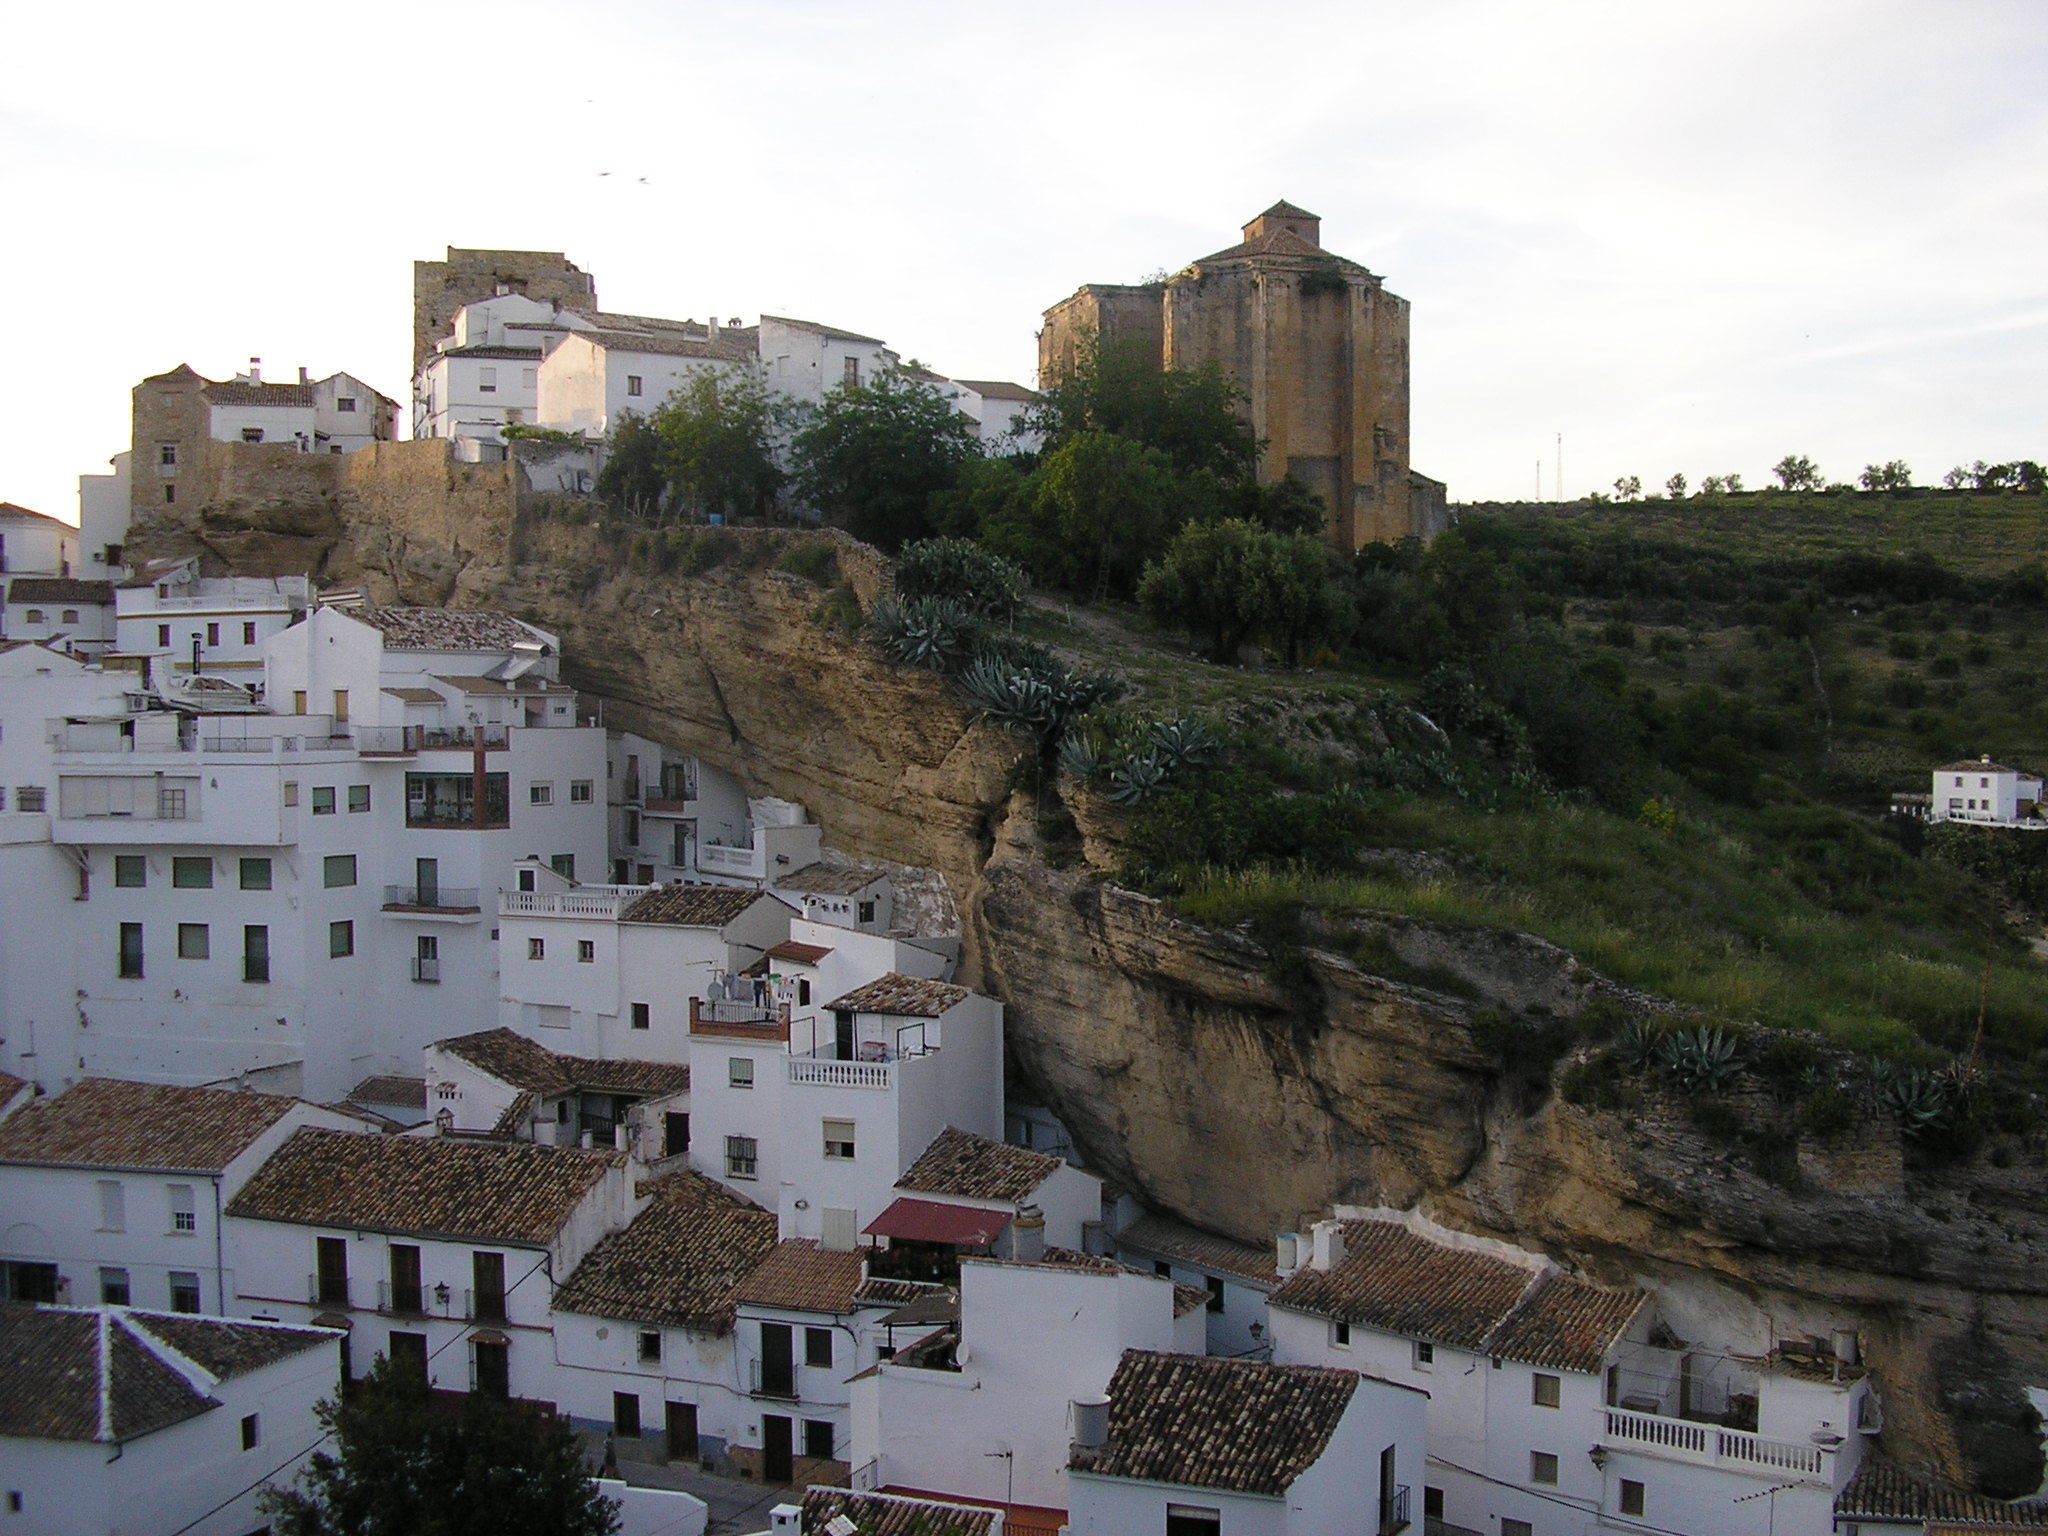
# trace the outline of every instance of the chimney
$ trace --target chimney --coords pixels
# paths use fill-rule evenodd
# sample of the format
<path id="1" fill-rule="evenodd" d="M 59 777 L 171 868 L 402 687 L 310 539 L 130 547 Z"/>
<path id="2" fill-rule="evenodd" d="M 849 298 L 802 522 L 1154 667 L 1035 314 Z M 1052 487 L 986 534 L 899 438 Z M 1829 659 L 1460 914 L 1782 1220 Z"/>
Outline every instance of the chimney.
<path id="1" fill-rule="evenodd" d="M 1045 1220 L 1039 1208 L 1033 1205 L 1027 1205 L 1021 1208 L 1010 1229 L 1010 1257 L 1017 1260 L 1036 1262 L 1043 1260 L 1045 1252 Z"/>
<path id="2" fill-rule="evenodd" d="M 1278 1234 L 1276 1248 L 1276 1272 L 1282 1280 L 1290 1278 L 1301 1268 L 1299 1255 L 1301 1240 L 1298 1234 L 1291 1232 Z"/>
<path id="3" fill-rule="evenodd" d="M 1108 1416 L 1110 1401 L 1106 1395 L 1096 1394 L 1072 1399 L 1072 1409 L 1074 1426 L 1073 1445 L 1074 1449 L 1097 1449 L 1106 1444 L 1108 1433 Z"/>
<path id="4" fill-rule="evenodd" d="M 306 386 L 311 382 L 309 376 L 309 370 L 304 364 L 298 367 L 298 383 L 302 386 Z"/>
<path id="5" fill-rule="evenodd" d="M 261 358 L 253 356 L 249 360 L 248 377 L 251 384 L 260 385 L 262 381 L 261 376 Z"/>
<path id="6" fill-rule="evenodd" d="M 1335 1219 L 1316 1223 L 1313 1232 L 1311 1267 L 1319 1271 L 1328 1272 L 1340 1267 L 1345 1259 L 1345 1241 L 1342 1224 Z"/>
<path id="7" fill-rule="evenodd" d="M 781 1536 L 781 1533 L 798 1533 L 800 1530 L 801 1506 L 786 1504 L 780 1504 L 771 1509 L 769 1513 L 771 1524 L 769 1529 L 773 1536 Z"/>

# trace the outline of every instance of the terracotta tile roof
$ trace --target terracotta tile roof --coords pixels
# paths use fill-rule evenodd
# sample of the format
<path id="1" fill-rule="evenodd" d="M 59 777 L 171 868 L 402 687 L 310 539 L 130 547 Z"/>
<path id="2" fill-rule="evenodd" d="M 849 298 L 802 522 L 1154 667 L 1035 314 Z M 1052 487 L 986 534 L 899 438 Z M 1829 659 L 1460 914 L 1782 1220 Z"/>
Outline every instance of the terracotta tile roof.
<path id="1" fill-rule="evenodd" d="M 862 1256 L 857 1252 L 820 1249 L 813 1239 L 787 1239 L 779 1242 L 735 1288 L 733 1300 L 740 1304 L 801 1311 L 840 1314 L 855 1311 L 857 1293 L 862 1281 Z"/>
<path id="2" fill-rule="evenodd" d="M 777 1218 L 696 1172 L 686 1170 L 647 1185 L 650 1203 L 626 1228 L 601 1240 L 556 1295 L 555 1306 L 566 1311 L 687 1327 L 704 1333 L 728 1333 L 734 1314 L 734 1289 L 776 1246 Z"/>
<path id="3" fill-rule="evenodd" d="M 826 1009 L 910 1017 L 938 1018 L 971 994 L 966 987 L 946 982 L 913 977 L 892 972 L 849 992 L 826 1005 Z"/>
<path id="4" fill-rule="evenodd" d="M 784 960 L 797 963 L 814 964 L 833 952 L 829 947 L 809 944 L 791 940 L 781 942 L 764 951 L 765 958 Z"/>
<path id="5" fill-rule="evenodd" d="M 446 702 L 444 696 L 436 690 L 423 687 L 400 686 L 402 687 L 386 687 L 381 690 L 384 694 L 409 703 L 437 704 Z"/>
<path id="6" fill-rule="evenodd" d="M 550 1096 L 582 1090 L 661 1096 L 688 1090 L 690 1081 L 688 1065 L 634 1059 L 608 1060 L 555 1053 L 507 1028 L 502 1027 L 434 1042 L 435 1047 L 471 1064 L 500 1081 L 535 1094 Z"/>
<path id="7" fill-rule="evenodd" d="M 995 1510 L 903 1496 L 815 1486 L 805 1490 L 800 1508 L 800 1529 L 804 1536 L 821 1536 L 829 1522 L 842 1514 L 855 1523 L 863 1536 L 990 1536 L 996 1516 Z"/>
<path id="8" fill-rule="evenodd" d="M 4 1106 L 18 1093 L 29 1086 L 27 1081 L 4 1071 L 0 1071 L 0 1106 Z"/>
<path id="9" fill-rule="evenodd" d="M 1118 1247 L 1130 1246 L 1170 1259 L 1177 1259 L 1193 1267 L 1216 1271 L 1269 1286 L 1279 1284 L 1274 1250 L 1245 1244 L 1150 1213 L 1131 1223 L 1117 1235 Z"/>
<path id="10" fill-rule="evenodd" d="M 46 523 L 56 524 L 70 531 L 77 531 L 69 524 L 63 523 L 62 520 L 10 502 L 0 502 L 0 520 L 33 520 Z"/>
<path id="11" fill-rule="evenodd" d="M 346 1097 L 351 1103 L 401 1106 L 422 1111 L 426 1108 L 426 1087 L 424 1078 L 399 1076 L 370 1076 L 361 1081 Z"/>
<path id="12" fill-rule="evenodd" d="M 311 407 L 314 403 L 312 386 L 293 383 L 251 383 L 243 381 L 209 382 L 200 391 L 206 400 L 214 404 L 273 407 Z"/>
<path id="13" fill-rule="evenodd" d="M 797 330 L 827 338 L 868 343 L 876 345 L 886 345 L 880 339 L 834 328 L 818 323 L 786 317 L 763 314 L 760 318 L 763 323 L 774 322 Z"/>
<path id="14" fill-rule="evenodd" d="M 1555 1272 L 1537 1283 L 1497 1330 L 1487 1346 L 1488 1354 L 1541 1367 L 1596 1373 L 1601 1369 L 1608 1351 L 1629 1326 L 1648 1299 L 1641 1290 L 1608 1290 Z"/>
<path id="15" fill-rule="evenodd" d="M 596 329 L 571 332 L 608 351 L 684 357 L 723 362 L 753 361 L 757 355 L 754 347 L 745 341 L 734 341 L 724 334 L 715 339 L 668 332 L 649 332 Z"/>
<path id="16" fill-rule="evenodd" d="M 465 695 L 518 695 L 536 693 L 570 693 L 575 691 L 567 685 L 537 677 L 523 677 L 511 680 L 491 678 L 474 675 L 437 675 L 435 680 Z"/>
<path id="17" fill-rule="evenodd" d="M 498 360 L 538 360 L 544 355 L 544 349 L 538 346 L 529 347 L 508 345 L 474 344 L 461 346 L 451 345 L 439 346 L 429 360 L 442 357 L 463 357 Z"/>
<path id="18" fill-rule="evenodd" d="M 1343 1262 L 1328 1272 L 1304 1266 L 1272 1292 L 1272 1304 L 1445 1345 L 1480 1351 L 1532 1284 L 1533 1270 L 1484 1254 L 1430 1242 L 1397 1223 L 1356 1219 L 1342 1223 L 1347 1252 Z"/>
<path id="19" fill-rule="evenodd" d="M 1835 1519 L 1908 1522 L 1941 1520 L 1976 1522 L 1999 1528 L 2048 1526 L 2048 1505 L 2036 1503 L 2008 1503 L 1961 1489 L 1957 1486 L 1915 1476 L 1884 1455 L 1873 1451 L 1869 1453 L 1835 1500 Z"/>
<path id="20" fill-rule="evenodd" d="M 116 1441 L 142 1435 L 197 1415 L 217 1405 L 137 1337 L 115 1312 L 50 1308 L 0 1303 L 0 1436 L 67 1441 Z"/>
<path id="21" fill-rule="evenodd" d="M 43 602 L 50 603 L 76 603 L 90 605 L 107 605 L 114 602 L 113 585 L 110 581 L 71 578 L 22 576 L 15 579 L 8 587 L 8 600 L 13 603 Z"/>
<path id="22" fill-rule="evenodd" d="M 1003 381 L 961 379 L 955 381 L 985 398 L 1030 403 L 1042 398 L 1037 392 L 1019 384 Z"/>
<path id="23" fill-rule="evenodd" d="M 1003 1143 L 949 1126 L 941 1132 L 898 1180 L 897 1188 L 913 1192 L 950 1194 L 967 1198 L 1020 1202 L 1056 1171 L 1061 1163 L 1056 1157 Z"/>
<path id="24" fill-rule="evenodd" d="M 878 1277 L 870 1277 L 862 1281 L 855 1291 L 854 1299 L 857 1306 L 897 1307 L 906 1305 L 944 1289 L 927 1283 Z"/>
<path id="25" fill-rule="evenodd" d="M 1368 278 L 1373 276 L 1363 265 L 1332 253 L 1301 236 L 1285 229 L 1275 229 L 1236 245 L 1200 258 L 1196 265 L 1222 264 L 1276 257 L 1307 257 Z"/>
<path id="26" fill-rule="evenodd" d="M 788 875 L 775 877 L 772 883 L 778 888 L 818 894 L 852 894 L 877 881 L 888 878 L 888 871 L 872 867 L 833 865 L 821 861 L 809 864 Z"/>
<path id="27" fill-rule="evenodd" d="M 493 610 L 410 607 L 340 609 L 346 616 L 382 632 L 387 648 L 402 650 L 457 651 L 504 651 L 546 643 L 542 633 L 508 614 Z"/>
<path id="28" fill-rule="evenodd" d="M 1321 1457 L 1356 1391 L 1359 1376 L 1349 1370 L 1126 1350 L 1109 1386 L 1109 1436 L 1101 1447 L 1074 1447 L 1068 1465 L 1074 1470 L 1106 1476 L 1279 1497 Z"/>
<path id="29" fill-rule="evenodd" d="M 290 1097 L 239 1090 L 139 1083 L 85 1077 L 61 1094 L 32 1102 L 0 1124 L 0 1162 L 218 1173 L 299 1102 Z"/>
<path id="30" fill-rule="evenodd" d="M 1320 217 L 1282 199 L 1264 211 L 1259 217 L 1287 217 L 1317 219 Z"/>
<path id="31" fill-rule="evenodd" d="M 126 1319 L 220 1380 L 230 1379 L 315 1347 L 335 1348 L 334 1334 L 290 1326 L 193 1315 L 132 1311 L 125 1313 Z"/>
<path id="32" fill-rule="evenodd" d="M 540 1102 L 540 1096 L 530 1091 L 522 1090 L 512 1098 L 488 1132 L 490 1136 L 501 1139 L 513 1139 L 526 1129 Z"/>
<path id="33" fill-rule="evenodd" d="M 372 1136 L 304 1128 L 266 1161 L 227 1208 L 236 1217 L 539 1246 L 547 1245 L 608 1170 L 627 1166 L 623 1154 L 439 1137 Z"/>
<path id="34" fill-rule="evenodd" d="M 754 888 L 678 884 L 660 887 L 638 898 L 620 914 L 620 922 L 659 924 L 690 927 L 721 928 L 741 915 L 756 901 L 763 899 L 764 893 Z"/>
<path id="35" fill-rule="evenodd" d="M 1974 772 L 1980 774 L 2001 773 L 2020 773 L 2024 771 L 1994 762 L 1982 760 L 1962 760 L 1942 765 L 1933 771 L 1947 773 L 1967 773 Z"/>

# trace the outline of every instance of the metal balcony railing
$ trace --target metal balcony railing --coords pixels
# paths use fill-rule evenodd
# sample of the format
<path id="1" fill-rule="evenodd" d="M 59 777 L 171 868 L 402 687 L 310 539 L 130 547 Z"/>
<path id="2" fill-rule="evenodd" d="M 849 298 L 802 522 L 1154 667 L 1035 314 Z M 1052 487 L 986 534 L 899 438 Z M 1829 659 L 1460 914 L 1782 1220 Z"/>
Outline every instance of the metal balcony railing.
<path id="1" fill-rule="evenodd" d="M 348 1276 L 325 1276 L 315 1273 L 307 1276 L 307 1296 L 310 1304 L 344 1307 L 350 1306 Z"/>
<path id="2" fill-rule="evenodd" d="M 378 1285 L 378 1311 L 389 1314 L 412 1316 L 428 1316 L 427 1302 L 428 1290 L 424 1285 L 396 1284 L 390 1281 L 380 1281 Z"/>
<path id="3" fill-rule="evenodd" d="M 508 1321 L 506 1293 L 503 1289 L 478 1291 L 472 1289 L 464 1291 L 464 1315 L 469 1321 L 503 1323 Z"/>
<path id="4" fill-rule="evenodd" d="M 417 983 L 428 984 L 438 984 L 441 980 L 440 960 L 436 957 L 415 957 L 411 962 L 411 980 Z"/>
<path id="5" fill-rule="evenodd" d="M 750 1360 L 749 1389 L 751 1395 L 790 1401 L 801 1401 L 795 1378 L 794 1365 L 784 1369 L 769 1370 L 760 1358 Z"/>
<path id="6" fill-rule="evenodd" d="M 1390 1491 L 1383 1494 L 1378 1501 L 1378 1517 L 1377 1536 L 1396 1536 L 1410 1527 L 1410 1486 L 1398 1484 Z"/>
<path id="7" fill-rule="evenodd" d="M 477 888 L 450 887 L 436 883 L 425 885 L 385 885 L 384 908 L 403 908 L 433 911 L 480 912 L 480 894 Z"/>

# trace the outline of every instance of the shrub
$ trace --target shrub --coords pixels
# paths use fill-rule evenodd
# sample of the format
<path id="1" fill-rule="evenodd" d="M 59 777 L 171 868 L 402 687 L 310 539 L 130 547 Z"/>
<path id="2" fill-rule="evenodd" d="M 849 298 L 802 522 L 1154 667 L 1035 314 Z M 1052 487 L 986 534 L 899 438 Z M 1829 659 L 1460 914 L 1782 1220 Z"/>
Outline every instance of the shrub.
<path id="1" fill-rule="evenodd" d="M 895 567 L 895 590 L 905 598 L 928 597 L 950 600 L 969 610 L 994 618 L 1007 618 L 1017 611 L 1027 586 L 1026 574 L 1017 564 L 967 538 L 945 537 L 921 540 L 905 546 Z"/>
<path id="2" fill-rule="evenodd" d="M 1823 1139 L 1841 1135 L 1851 1129 L 1860 1117 L 1856 1099 L 1838 1084 L 1828 1083 L 1814 1090 L 1801 1103 L 1799 1114 L 1800 1127 L 1808 1134 Z"/>
<path id="3" fill-rule="evenodd" d="M 822 588 L 832 588 L 839 580 L 839 571 L 836 548 L 828 541 L 823 539 L 811 539 L 797 543 L 781 555 L 776 565 L 776 570 L 800 577 Z"/>
<path id="4" fill-rule="evenodd" d="M 1906 635 L 1901 634 L 1892 636 L 1886 647 L 1888 654 L 1895 659 L 1906 660 L 1918 659 L 1922 654 L 1922 649 L 1918 641 Z"/>

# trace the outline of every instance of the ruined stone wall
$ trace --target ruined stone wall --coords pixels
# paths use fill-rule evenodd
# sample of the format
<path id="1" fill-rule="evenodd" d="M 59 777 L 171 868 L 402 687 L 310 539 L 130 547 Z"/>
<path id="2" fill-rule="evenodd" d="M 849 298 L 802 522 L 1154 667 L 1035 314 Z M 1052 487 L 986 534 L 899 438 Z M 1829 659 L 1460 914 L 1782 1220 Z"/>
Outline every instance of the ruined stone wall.
<path id="1" fill-rule="evenodd" d="M 1089 284 L 1045 313 L 1045 324 L 1039 334 L 1038 388 L 1043 391 L 1071 370 L 1088 345 L 1128 350 L 1158 365 L 1164 355 L 1163 284 L 1129 285 Z"/>
<path id="2" fill-rule="evenodd" d="M 413 265 L 414 312 L 412 365 L 415 374 L 436 340 L 450 333 L 456 312 L 464 305 L 494 296 L 501 285 L 533 299 L 593 310 L 598 303 L 593 276 L 583 272 L 559 252 L 465 249 L 450 246 L 443 261 L 416 261 Z"/>

